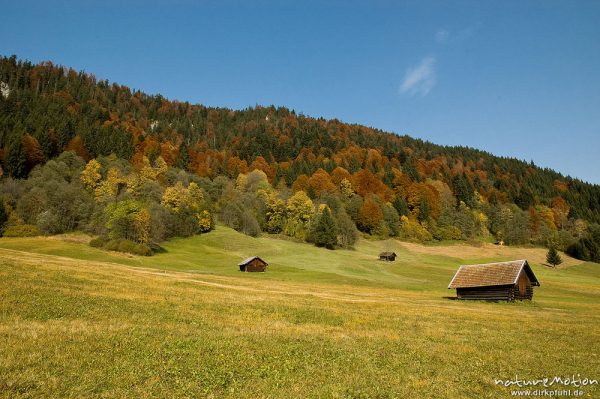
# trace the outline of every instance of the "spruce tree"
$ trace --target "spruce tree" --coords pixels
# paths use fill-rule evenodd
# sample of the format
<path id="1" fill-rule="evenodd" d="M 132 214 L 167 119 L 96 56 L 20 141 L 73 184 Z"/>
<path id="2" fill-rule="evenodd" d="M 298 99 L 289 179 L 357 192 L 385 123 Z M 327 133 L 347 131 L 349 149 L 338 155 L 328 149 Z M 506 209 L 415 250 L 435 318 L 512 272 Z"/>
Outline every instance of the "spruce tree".
<path id="1" fill-rule="evenodd" d="M 28 174 L 27 161 L 26 155 L 21 142 L 20 138 L 16 138 L 13 142 L 8 149 L 7 159 L 5 163 L 6 169 L 11 176 L 18 179 L 22 179 L 26 178 Z"/>
<path id="2" fill-rule="evenodd" d="M 396 210 L 400 216 L 407 216 L 410 214 L 410 210 L 407 203 L 406 199 L 400 196 L 396 196 L 395 201 L 394 199 L 393 205 Z"/>
<path id="3" fill-rule="evenodd" d="M 419 209 L 418 220 L 422 222 L 428 220 L 430 215 L 430 209 L 429 204 L 425 199 L 421 199 Z"/>
<path id="4" fill-rule="evenodd" d="M 185 142 L 180 145 L 179 152 L 178 156 L 175 163 L 175 166 L 179 168 L 187 171 L 189 166 L 189 160 L 188 147 L 186 143 Z M 236 177 L 235 174 L 234 177 Z"/>
<path id="5" fill-rule="evenodd" d="M 334 249 L 337 242 L 337 228 L 334 221 L 329 208 L 325 207 L 316 222 L 313 231 L 313 238 L 316 246 L 325 247 L 329 249 Z"/>
<path id="6" fill-rule="evenodd" d="M 554 246 L 551 246 L 547 254 L 546 259 L 548 263 L 555 267 L 560 264 L 562 263 L 562 259 L 556 250 Z"/>
<path id="7" fill-rule="evenodd" d="M 415 157 L 409 156 L 404 164 L 402 164 L 402 169 L 403 173 L 407 175 L 411 180 L 416 182 L 420 181 L 420 177 L 416 167 L 416 162 L 414 158 Z"/>
<path id="8" fill-rule="evenodd" d="M 452 187 L 455 195 L 458 201 L 463 201 L 468 207 L 473 207 L 474 203 L 474 189 L 467 178 L 464 174 L 454 176 L 452 180 Z"/>

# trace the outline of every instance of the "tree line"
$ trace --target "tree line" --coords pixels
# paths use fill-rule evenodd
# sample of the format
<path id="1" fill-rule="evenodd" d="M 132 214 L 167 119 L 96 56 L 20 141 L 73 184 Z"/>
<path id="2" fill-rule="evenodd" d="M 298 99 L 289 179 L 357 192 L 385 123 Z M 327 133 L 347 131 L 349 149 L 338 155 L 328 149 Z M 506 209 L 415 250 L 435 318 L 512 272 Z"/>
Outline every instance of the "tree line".
<path id="1" fill-rule="evenodd" d="M 150 95 L 48 62 L 35 65 L 12 57 L 0 57 L 0 154 L 4 176 L 2 182 L 5 233 L 14 234 L 15 226 L 33 226 L 47 234 L 79 228 L 97 232 L 103 245 L 115 246 L 121 238 L 144 246 L 173 235 L 187 235 L 209 230 L 214 218 L 251 236 L 263 232 L 287 235 L 329 247 L 351 246 L 357 232 L 380 237 L 394 236 L 412 240 L 480 239 L 501 240 L 509 244 L 533 243 L 564 249 L 583 259 L 598 259 L 596 230 L 600 217 L 600 187 L 515 159 L 498 157 L 467 147 L 447 147 L 366 127 L 299 115 L 283 107 L 254 107 L 237 111 L 168 100 L 159 95 Z M 79 216 L 63 217 L 58 209 L 50 210 L 57 194 L 51 189 L 44 191 L 46 175 L 58 160 L 73 173 L 95 171 L 98 187 L 74 177 L 50 179 L 77 199 Z M 160 235 L 155 226 L 135 231 L 134 226 L 151 226 L 161 215 L 171 220 Z M 180 212 L 163 197 L 187 198 Z M 34 201 L 28 193 L 32 190 L 41 196 Z M 23 211 L 36 202 L 35 212 Z M 113 232 L 126 227 L 134 230 Z"/>

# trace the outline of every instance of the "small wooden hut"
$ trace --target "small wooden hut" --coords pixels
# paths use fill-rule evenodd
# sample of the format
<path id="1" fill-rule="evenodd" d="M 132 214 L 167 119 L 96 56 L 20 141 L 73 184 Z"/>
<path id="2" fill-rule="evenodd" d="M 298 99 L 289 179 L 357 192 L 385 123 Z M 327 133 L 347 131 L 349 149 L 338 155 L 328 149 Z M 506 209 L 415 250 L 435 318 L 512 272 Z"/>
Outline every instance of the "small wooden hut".
<path id="1" fill-rule="evenodd" d="M 540 284 L 526 260 L 517 260 L 513 261 L 473 265 L 462 265 L 455 274 L 448 287 L 450 289 L 456 289 L 458 299 L 484 300 L 497 301 L 501 300 L 505 301 L 522 300 L 526 299 L 531 300 L 533 296 L 533 286 L 540 286 Z"/>
<path id="2" fill-rule="evenodd" d="M 269 264 L 257 256 L 253 256 L 246 259 L 238 264 L 240 271 L 247 272 L 265 272 L 268 265 Z"/>
<path id="3" fill-rule="evenodd" d="M 379 260 L 386 261 L 395 261 L 395 259 L 397 255 L 393 252 L 383 252 L 379 254 Z"/>

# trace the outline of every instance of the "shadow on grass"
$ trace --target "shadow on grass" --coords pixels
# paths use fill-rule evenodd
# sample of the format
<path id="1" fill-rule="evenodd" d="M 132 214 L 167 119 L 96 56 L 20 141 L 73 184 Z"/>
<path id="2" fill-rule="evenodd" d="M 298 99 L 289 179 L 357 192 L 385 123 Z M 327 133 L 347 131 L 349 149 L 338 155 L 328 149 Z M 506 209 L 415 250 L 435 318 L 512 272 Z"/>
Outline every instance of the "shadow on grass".
<path id="1" fill-rule="evenodd" d="M 161 254 L 168 253 L 168 250 L 161 246 L 157 244 L 151 244 L 150 246 L 152 250 L 153 254 Z"/>

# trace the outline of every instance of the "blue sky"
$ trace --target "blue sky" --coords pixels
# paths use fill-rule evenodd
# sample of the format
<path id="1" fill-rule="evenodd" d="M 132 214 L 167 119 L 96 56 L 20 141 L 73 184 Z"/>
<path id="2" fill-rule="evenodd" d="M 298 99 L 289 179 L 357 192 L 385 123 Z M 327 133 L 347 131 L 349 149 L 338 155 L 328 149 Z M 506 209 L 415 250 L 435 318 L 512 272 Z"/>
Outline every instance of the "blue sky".
<path id="1" fill-rule="evenodd" d="M 387 1 L 158 1 L 1 1 L 0 54 L 17 56 L 36 62 L 48 59 L 150 93 L 160 93 L 169 98 L 236 109 L 256 105 L 282 105 L 311 116 L 333 118 L 418 137 L 440 144 L 472 146 L 500 155 L 517 157 L 595 183 L 600 183 L 600 1 Z"/>

